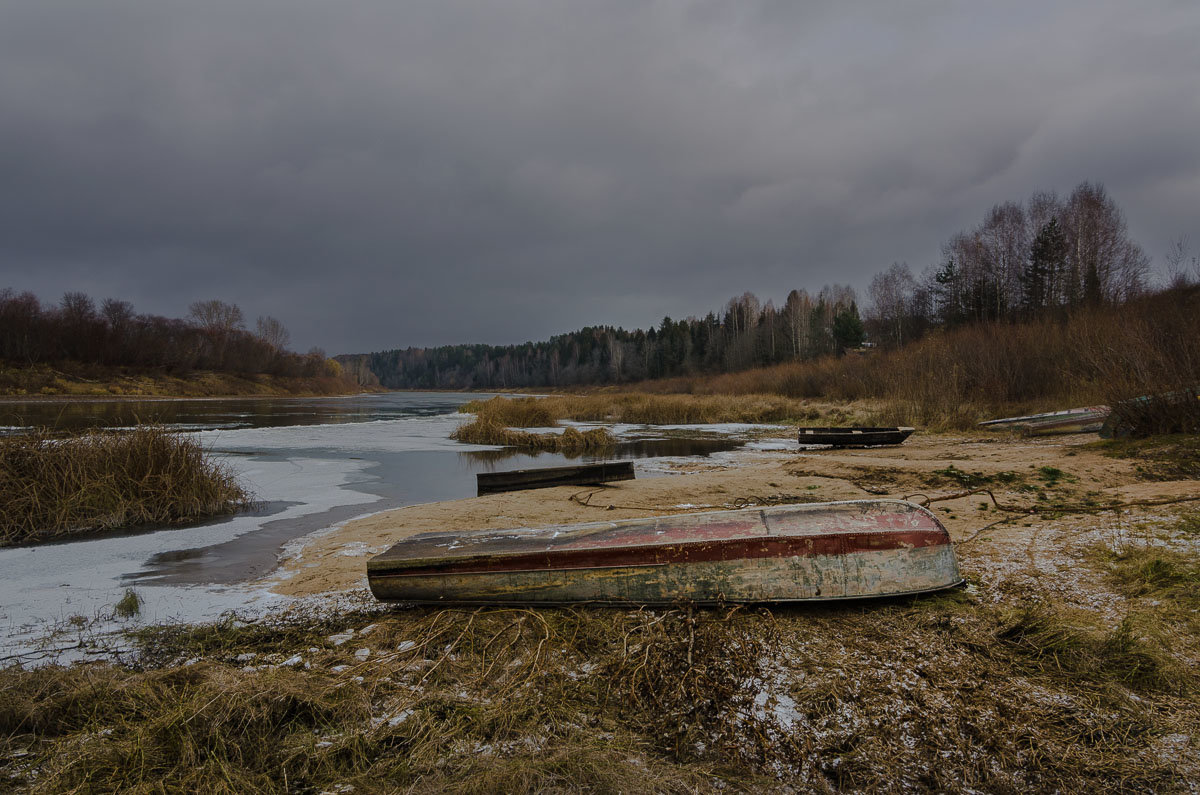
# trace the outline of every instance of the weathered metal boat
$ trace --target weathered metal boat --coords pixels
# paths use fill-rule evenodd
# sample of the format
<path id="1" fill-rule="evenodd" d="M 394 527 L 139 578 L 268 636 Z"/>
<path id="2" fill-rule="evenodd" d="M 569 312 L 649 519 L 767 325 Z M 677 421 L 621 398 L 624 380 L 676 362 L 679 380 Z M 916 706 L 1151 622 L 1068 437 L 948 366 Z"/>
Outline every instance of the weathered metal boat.
<path id="1" fill-rule="evenodd" d="M 894 500 L 865 500 L 745 509 L 529 529 L 426 533 L 406 539 L 367 562 L 368 581 L 373 594 L 382 601 L 455 604 L 557 604 L 587 602 L 629 604 L 794 602 L 908 595 L 948 588 L 961 582 L 954 549 L 947 531 L 929 511 L 911 503 Z"/>
<path id="2" fill-rule="evenodd" d="M 481 496 L 486 494 L 567 485 L 589 485 L 636 479 L 632 461 L 609 461 L 596 463 L 558 467 L 535 468 L 477 474 L 477 494 Z"/>
<path id="3" fill-rule="evenodd" d="M 1015 430 L 1030 436 L 1095 432 L 1099 431 L 1112 411 L 1109 406 L 1091 406 L 1046 413 L 985 421 L 978 423 L 979 427 L 991 430 Z"/>
<path id="4" fill-rule="evenodd" d="M 798 435 L 799 443 L 803 445 L 831 445 L 837 447 L 858 447 L 900 444 L 916 430 L 911 427 L 801 427 Z"/>

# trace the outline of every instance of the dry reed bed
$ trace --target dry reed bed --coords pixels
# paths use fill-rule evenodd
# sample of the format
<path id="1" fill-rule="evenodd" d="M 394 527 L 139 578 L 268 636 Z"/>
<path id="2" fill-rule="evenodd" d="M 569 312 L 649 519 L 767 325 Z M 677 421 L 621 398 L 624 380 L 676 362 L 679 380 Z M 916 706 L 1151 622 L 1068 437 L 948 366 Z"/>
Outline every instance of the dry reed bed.
<path id="1" fill-rule="evenodd" d="M 933 333 L 898 350 L 866 352 L 726 374 L 675 378 L 636 385 L 637 390 L 659 393 L 689 393 L 697 395 L 775 395 L 790 398 L 881 401 L 884 407 L 878 419 L 891 423 L 917 424 L 940 429 L 967 428 L 981 419 L 1101 403 L 1114 405 L 1133 397 L 1200 389 L 1200 287 L 1171 290 L 1123 305 L 1082 310 L 1068 317 L 979 324 Z M 1159 433 L 1200 428 L 1200 400 L 1181 401 L 1147 431 Z"/>
<path id="2" fill-rule="evenodd" d="M 468 402 L 460 407 L 460 412 L 476 414 L 476 419 L 454 430 L 452 438 L 466 443 L 493 444 L 568 453 L 590 452 L 610 448 L 616 443 L 614 437 L 605 429 L 578 430 L 569 426 L 562 432 L 537 433 L 515 429 L 557 426 L 559 420 L 663 425 L 732 422 L 767 423 L 818 417 L 821 413 L 804 402 L 770 395 L 740 396 L 710 396 L 601 393 L 588 395 L 557 395 L 546 397 L 508 398 L 498 397 Z M 846 413 L 836 410 L 834 419 L 846 419 Z"/>
<path id="3" fill-rule="evenodd" d="M 460 411 L 476 415 L 510 427 L 547 427 L 563 419 L 585 422 L 601 422 L 662 425 L 719 423 L 783 423 L 818 419 L 823 412 L 807 401 L 766 394 L 732 395 L 708 395 L 599 392 L 585 395 L 554 395 L 538 398 L 494 398 L 469 402 L 460 407 Z M 850 416 L 843 408 L 829 411 L 830 421 L 845 421 Z"/>
<path id="4" fill-rule="evenodd" d="M 571 454 L 607 450 L 616 443 L 613 437 L 606 429 L 592 429 L 582 432 L 570 426 L 560 433 L 553 432 L 537 433 L 512 429 L 487 417 L 481 417 L 459 427 L 451 434 L 451 438 L 461 442 L 473 444 L 510 446 L 531 450 L 556 452 Z"/>
<path id="5" fill-rule="evenodd" d="M 1126 600 L 1127 617 L 1116 626 L 1026 593 L 955 592 L 920 599 L 855 605 L 767 610 L 417 609 L 141 631 L 141 667 L 97 666 L 0 671 L 0 772 L 16 790 L 328 791 L 349 784 L 357 791 L 758 791 L 785 786 L 806 791 L 1116 791 L 1177 789 L 1198 771 L 1186 739 L 1200 728 L 1194 648 L 1177 640 L 1197 633 L 1196 559 L 1157 549 L 1132 549 L 1116 554 L 1098 551 L 1091 562 Z"/>
<path id="6" fill-rule="evenodd" d="M 49 540 L 73 534 L 143 525 L 180 523 L 235 511 L 245 506 L 250 499 L 228 467 L 212 461 L 195 441 L 157 426 L 142 426 L 129 431 L 92 431 L 71 435 L 56 435 L 44 430 L 0 438 L 0 546 Z"/>

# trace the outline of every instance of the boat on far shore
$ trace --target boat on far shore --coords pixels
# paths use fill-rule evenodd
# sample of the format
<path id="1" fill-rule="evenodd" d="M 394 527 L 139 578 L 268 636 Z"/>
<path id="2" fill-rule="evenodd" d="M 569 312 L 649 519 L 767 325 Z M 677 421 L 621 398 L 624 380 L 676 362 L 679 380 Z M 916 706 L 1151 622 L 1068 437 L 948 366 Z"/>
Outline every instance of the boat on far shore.
<path id="1" fill-rule="evenodd" d="M 1030 436 L 1099 432 L 1111 413 L 1111 407 L 1102 405 L 1064 410 L 1017 417 L 990 420 L 978 423 L 979 427 L 988 430 L 1014 430 Z"/>
<path id="2" fill-rule="evenodd" d="M 799 443 L 803 445 L 830 445 L 836 447 L 859 447 L 900 444 L 914 432 L 914 427 L 800 427 L 798 435 Z"/>
<path id="3" fill-rule="evenodd" d="M 948 588 L 962 583 L 953 546 L 945 528 L 930 511 L 909 502 L 882 499 L 791 505 L 534 528 L 426 533 L 405 539 L 367 562 L 368 583 L 377 600 L 406 603 L 551 605 L 583 602 L 646 605 L 821 601 L 909 595 Z"/>

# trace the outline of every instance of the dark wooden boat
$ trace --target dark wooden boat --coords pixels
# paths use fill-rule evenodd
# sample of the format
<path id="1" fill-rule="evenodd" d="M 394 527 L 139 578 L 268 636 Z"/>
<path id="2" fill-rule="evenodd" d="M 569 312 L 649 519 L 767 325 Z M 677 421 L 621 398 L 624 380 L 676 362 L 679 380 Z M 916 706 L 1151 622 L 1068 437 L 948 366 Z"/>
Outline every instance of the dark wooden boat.
<path id="1" fill-rule="evenodd" d="M 368 581 L 373 594 L 382 601 L 461 604 L 557 604 L 581 602 L 646 604 L 834 600 L 905 595 L 947 588 L 962 582 L 948 532 L 928 510 L 904 501 L 866 500 L 834 503 L 780 506 L 528 529 L 425 533 L 405 540 L 367 562 Z"/>
<path id="2" fill-rule="evenodd" d="M 900 444 L 916 430 L 910 427 L 801 427 L 798 435 L 799 443 L 803 445 L 831 445 L 837 447 L 857 447 Z"/>
<path id="3" fill-rule="evenodd" d="M 477 495 L 567 485 L 590 485 L 623 480 L 633 480 L 635 475 L 632 461 L 615 461 L 571 466 L 538 468 L 477 474 Z"/>

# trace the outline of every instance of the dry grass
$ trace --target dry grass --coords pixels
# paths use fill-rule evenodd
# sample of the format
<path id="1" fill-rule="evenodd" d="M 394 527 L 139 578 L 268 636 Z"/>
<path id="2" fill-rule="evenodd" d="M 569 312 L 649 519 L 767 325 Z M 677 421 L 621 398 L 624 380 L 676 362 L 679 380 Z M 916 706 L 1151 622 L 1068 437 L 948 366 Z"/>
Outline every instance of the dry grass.
<path id="1" fill-rule="evenodd" d="M 854 418 L 854 408 L 821 408 L 807 401 L 766 394 L 714 395 L 631 393 L 604 391 L 585 395 L 554 395 L 542 398 L 496 398 L 464 404 L 459 410 L 512 427 L 545 427 L 563 419 L 585 422 L 601 422 L 662 425 L 724 423 L 791 423 L 823 419 L 834 424 L 844 424 Z"/>
<path id="2" fill-rule="evenodd" d="M 615 440 L 607 430 L 599 428 L 582 432 L 570 426 L 562 432 L 535 433 L 513 429 L 487 418 L 481 418 L 457 428 L 450 436 L 457 441 L 473 444 L 510 446 L 531 450 L 548 451 L 570 454 L 607 450 L 615 444 Z"/>
<path id="3" fill-rule="evenodd" d="M 1169 790 L 1196 771 L 1162 749 L 1163 738 L 1185 735 L 1200 726 L 1194 675 L 1166 637 L 1176 625 L 1139 611 L 1114 628 L 1092 615 L 1044 603 L 1018 608 L 957 592 L 923 599 L 831 607 L 766 610 L 419 609 L 139 631 L 142 669 L 109 665 L 0 671 L 0 769 L 12 787 L 52 791 L 329 791 L 348 784 L 357 792 L 634 791 L 760 791 L 788 787 L 805 791 L 1072 791 Z"/>
<path id="4" fill-rule="evenodd" d="M 1105 440 L 1094 442 L 1090 446 L 1100 450 L 1109 456 L 1133 460 L 1137 471 L 1143 479 L 1160 481 L 1181 480 L 1200 480 L 1200 434 L 1177 434 L 1138 439 L 1129 438 Z"/>
<path id="5" fill-rule="evenodd" d="M 933 429 L 965 429 L 984 419 L 1104 403 L 1116 406 L 1147 432 L 1191 431 L 1200 426 L 1200 401 L 1193 399 L 1200 384 L 1200 360 L 1193 341 L 1200 336 L 1200 288 L 1186 288 L 1155 295 L 1120 306 L 1081 310 L 1069 317 L 986 323 L 935 332 L 898 350 L 859 351 L 843 357 L 791 363 L 720 375 L 698 375 L 642 383 L 628 389 L 656 393 L 686 393 L 701 396 L 778 396 L 783 398 L 849 401 L 872 400 L 882 407 L 875 419 L 878 423 L 919 425 Z M 1152 405 L 1149 415 L 1140 403 L 1124 404 L 1128 398 L 1167 393 L 1191 397 Z"/>
<path id="6" fill-rule="evenodd" d="M 171 396 L 175 397 L 343 395 L 379 389 L 358 385 L 341 377 L 294 377 L 265 374 L 245 375 L 198 370 L 185 375 L 172 375 L 155 368 L 112 367 L 96 364 L 62 363 L 53 368 L 48 365 L 15 366 L 0 362 L 0 396 L 25 398 L 36 397 L 81 397 Z"/>
<path id="7" fill-rule="evenodd" d="M 551 411 L 549 403 L 545 399 L 532 397 L 522 398 L 509 398 L 495 397 L 487 400 L 476 400 L 465 403 L 459 407 L 459 412 L 475 414 L 478 418 L 511 428 L 548 427 L 554 426 L 562 416 Z"/>
<path id="8" fill-rule="evenodd" d="M 191 439 L 156 426 L 142 426 L 128 432 L 94 431 L 65 436 L 55 435 L 45 430 L 0 438 L 0 545 L 30 543 L 91 531 L 120 529 L 139 525 L 179 523 L 238 510 L 246 505 L 249 498 L 230 469 L 209 459 L 202 448 Z"/>
<path id="9" fill-rule="evenodd" d="M 824 416 L 828 422 L 843 423 L 853 416 L 837 408 L 826 415 L 806 402 L 768 395 L 732 396 L 717 395 L 707 396 L 601 392 L 588 395 L 556 395 L 538 398 L 495 398 L 468 402 L 460 407 L 460 412 L 476 414 L 475 420 L 456 429 L 451 438 L 468 443 L 511 446 L 537 450 L 577 453 L 606 449 L 616 442 L 606 429 L 593 429 L 581 432 L 569 426 L 563 433 L 536 433 L 514 429 L 556 426 L 562 418 L 576 421 L 667 425 L 736 422 L 752 423 L 797 422 Z"/>

